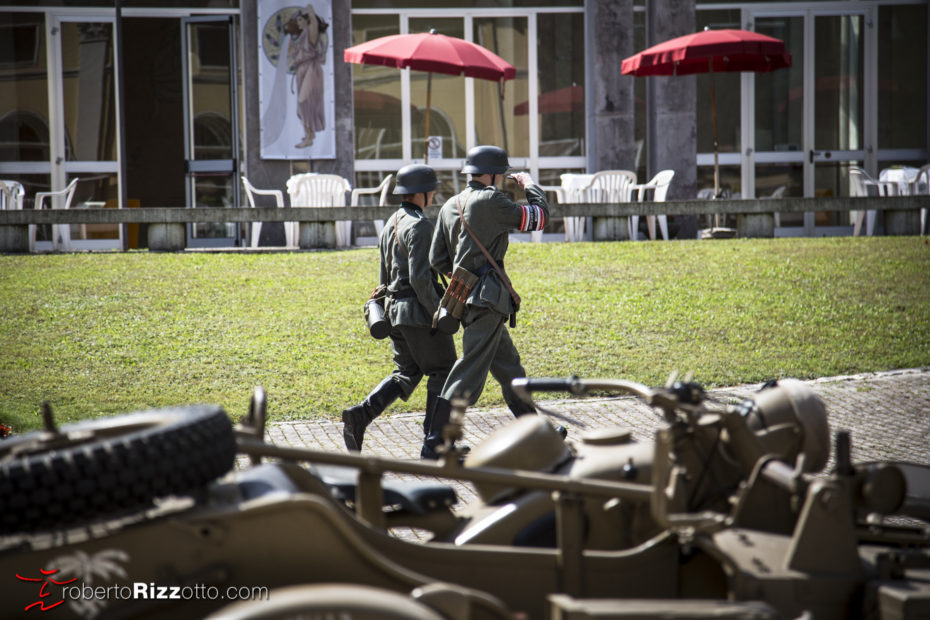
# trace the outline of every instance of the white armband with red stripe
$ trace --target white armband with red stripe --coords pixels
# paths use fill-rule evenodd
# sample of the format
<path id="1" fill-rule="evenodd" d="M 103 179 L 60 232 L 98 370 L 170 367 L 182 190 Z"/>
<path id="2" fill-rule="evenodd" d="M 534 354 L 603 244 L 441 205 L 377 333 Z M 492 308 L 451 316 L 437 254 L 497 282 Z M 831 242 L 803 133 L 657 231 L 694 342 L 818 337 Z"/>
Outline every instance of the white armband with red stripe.
<path id="1" fill-rule="evenodd" d="M 545 211 L 536 205 L 529 204 L 527 205 L 521 205 L 522 215 L 519 231 L 543 231 L 545 224 Z"/>

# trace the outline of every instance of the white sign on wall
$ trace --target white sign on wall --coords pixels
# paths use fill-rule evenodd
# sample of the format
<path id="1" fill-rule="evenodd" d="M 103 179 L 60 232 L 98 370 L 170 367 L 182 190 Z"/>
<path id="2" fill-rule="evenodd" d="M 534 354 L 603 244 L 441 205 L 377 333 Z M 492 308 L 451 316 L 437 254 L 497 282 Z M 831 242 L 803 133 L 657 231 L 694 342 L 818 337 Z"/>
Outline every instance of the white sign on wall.
<path id="1" fill-rule="evenodd" d="M 442 158 L 442 143 L 443 139 L 442 136 L 429 136 L 427 143 L 428 157 L 430 160 Z"/>
<path id="2" fill-rule="evenodd" d="M 298 5 L 292 0 L 258 0 L 258 35 L 260 39 L 258 50 L 261 157 L 265 159 L 335 159 L 335 127 L 334 57 L 332 41 L 332 0 L 301 0 L 307 4 Z"/>

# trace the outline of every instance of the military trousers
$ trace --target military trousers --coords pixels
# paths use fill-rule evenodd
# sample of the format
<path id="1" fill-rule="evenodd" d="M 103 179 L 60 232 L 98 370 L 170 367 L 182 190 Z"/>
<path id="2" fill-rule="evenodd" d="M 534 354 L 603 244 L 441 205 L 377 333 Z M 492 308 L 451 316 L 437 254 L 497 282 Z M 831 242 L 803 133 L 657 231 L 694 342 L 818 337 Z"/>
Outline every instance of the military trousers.
<path id="1" fill-rule="evenodd" d="M 392 326 L 390 335 L 395 368 L 391 378 L 401 386 L 403 400 L 407 400 L 425 374 L 427 378 L 427 391 L 438 393 L 442 390 L 448 375 L 456 360 L 455 346 L 452 336 L 437 332 L 431 335 L 430 328 L 406 326 Z"/>
<path id="2" fill-rule="evenodd" d="M 455 362 L 443 389 L 442 396 L 448 400 L 463 398 L 472 406 L 483 392 L 489 372 L 499 382 L 504 400 L 515 416 L 535 412 L 534 408 L 518 397 L 511 388 L 511 381 L 515 378 L 525 377 L 525 371 L 509 333 L 506 323 L 508 317 L 488 308 L 469 306 L 463 318 L 462 356 Z"/>

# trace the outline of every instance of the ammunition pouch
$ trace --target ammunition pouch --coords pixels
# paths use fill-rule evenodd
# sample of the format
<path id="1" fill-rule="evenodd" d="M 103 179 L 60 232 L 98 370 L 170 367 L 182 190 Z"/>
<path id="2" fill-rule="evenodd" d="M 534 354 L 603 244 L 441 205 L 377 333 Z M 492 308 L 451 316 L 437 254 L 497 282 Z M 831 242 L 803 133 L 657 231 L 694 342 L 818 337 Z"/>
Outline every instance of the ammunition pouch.
<path id="1" fill-rule="evenodd" d="M 463 267 L 457 266 L 453 274 L 448 286 L 444 292 L 438 308 L 433 318 L 433 327 L 446 334 L 452 334 L 456 332 L 459 324 L 464 313 L 466 302 L 479 277 Z"/>

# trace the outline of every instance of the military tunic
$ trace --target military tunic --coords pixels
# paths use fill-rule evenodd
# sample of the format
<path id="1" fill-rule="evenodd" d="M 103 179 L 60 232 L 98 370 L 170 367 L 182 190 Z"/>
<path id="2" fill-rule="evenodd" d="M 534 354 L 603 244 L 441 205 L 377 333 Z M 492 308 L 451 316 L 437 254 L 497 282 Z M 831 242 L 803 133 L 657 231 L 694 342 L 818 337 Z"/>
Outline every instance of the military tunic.
<path id="1" fill-rule="evenodd" d="M 380 283 L 388 287 L 385 311 L 392 326 L 390 335 L 395 369 L 391 377 L 401 386 L 404 401 L 408 398 L 425 374 L 428 378 L 427 389 L 431 392 L 440 392 L 456 359 L 456 354 L 452 336 L 431 332 L 432 316 L 439 304 L 440 296 L 435 285 L 435 275 L 429 263 L 429 251 L 434 226 L 416 205 L 405 202 L 385 224 L 379 240 L 380 258 Z"/>
<path id="2" fill-rule="evenodd" d="M 440 273 L 451 273 L 455 267 L 462 266 L 480 277 L 467 298 L 462 322 L 464 328 L 462 357 L 457 360 L 448 377 L 442 395 L 446 399 L 461 397 L 473 404 L 483 391 L 489 371 L 500 384 L 503 396 L 514 415 L 532 412 L 533 408 L 517 397 L 510 387 L 511 379 L 525 376 L 525 372 L 506 325 L 509 315 L 516 311 L 508 289 L 462 224 L 457 205 L 461 205 L 466 222 L 481 243 L 502 268 L 509 243 L 509 234 L 512 230 L 541 231 L 550 217 L 544 191 L 536 184 L 525 187 L 528 205 L 517 205 L 495 187 L 471 181 L 466 189 L 446 202 L 440 211 L 430 250 L 430 264 Z"/>

